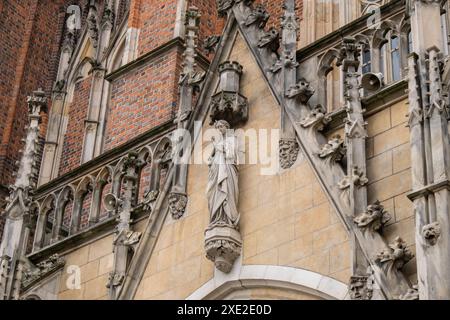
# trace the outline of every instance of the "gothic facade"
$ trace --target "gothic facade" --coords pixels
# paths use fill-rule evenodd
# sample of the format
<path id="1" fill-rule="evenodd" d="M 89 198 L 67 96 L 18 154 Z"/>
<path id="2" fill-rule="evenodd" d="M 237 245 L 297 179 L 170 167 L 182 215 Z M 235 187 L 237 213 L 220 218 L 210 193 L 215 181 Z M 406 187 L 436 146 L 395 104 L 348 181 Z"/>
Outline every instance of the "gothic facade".
<path id="1" fill-rule="evenodd" d="M 48 29 L 25 25 L 32 48 L 39 47 L 35 33 L 49 34 L 48 51 L 35 49 L 37 58 L 22 44 L 24 63 L 13 71 L 0 68 L 2 74 L 41 69 L 45 77 L 4 79 L 12 87 L 35 83 L 39 86 L 27 92 L 1 89 L 9 99 L 1 126 L 0 170 L 16 172 L 2 177 L 2 190 L 10 184 L 3 214 L 5 220 L 0 251 L 0 299 L 112 299 L 268 299 L 409 300 L 450 299 L 450 197 L 449 90 L 450 82 L 449 43 L 449 3 L 445 0 L 285 0 L 269 1 L 247 0 L 92 0 L 88 1 L 60 1 L 54 8 L 60 19 L 52 19 L 42 9 L 29 19 L 31 24 L 47 19 Z M 19 40 L 1 37 L 6 58 L 15 53 L 8 44 Z M 12 4 L 0 5 L 0 15 L 9 17 Z M 21 143 L 12 132 L 23 132 Z M 9 164 L 17 157 L 17 166 Z"/>

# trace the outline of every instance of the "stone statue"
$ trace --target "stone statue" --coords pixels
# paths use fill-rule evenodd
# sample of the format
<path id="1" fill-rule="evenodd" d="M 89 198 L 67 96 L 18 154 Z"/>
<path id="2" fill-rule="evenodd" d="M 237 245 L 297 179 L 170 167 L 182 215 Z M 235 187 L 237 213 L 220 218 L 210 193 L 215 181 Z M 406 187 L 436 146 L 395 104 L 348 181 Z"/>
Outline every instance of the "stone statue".
<path id="1" fill-rule="evenodd" d="M 210 224 L 209 229 L 219 226 L 228 226 L 237 229 L 240 217 L 237 206 L 239 193 L 238 186 L 238 145 L 236 136 L 230 133 L 230 126 L 228 122 L 224 120 L 220 120 L 215 123 L 215 127 L 220 133 L 219 139 L 212 138 L 213 146 L 213 150 L 208 162 L 209 168 L 209 173 L 207 189 L 207 195 L 210 214 Z"/>

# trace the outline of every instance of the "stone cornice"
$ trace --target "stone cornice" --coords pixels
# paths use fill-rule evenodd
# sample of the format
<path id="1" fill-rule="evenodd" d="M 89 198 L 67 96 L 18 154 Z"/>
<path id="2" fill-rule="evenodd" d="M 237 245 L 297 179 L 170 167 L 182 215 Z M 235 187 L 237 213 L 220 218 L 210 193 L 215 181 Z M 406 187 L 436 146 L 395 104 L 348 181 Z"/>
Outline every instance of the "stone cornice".
<path id="1" fill-rule="evenodd" d="M 106 75 L 105 78 L 106 80 L 111 82 L 120 77 L 128 73 L 129 73 L 150 61 L 166 53 L 175 48 L 178 50 L 184 50 L 184 39 L 180 37 L 176 37 L 163 44 L 141 56 L 135 60 Z M 197 50 L 197 62 L 202 69 L 208 70 L 210 63 L 208 59 L 204 56 Z"/>

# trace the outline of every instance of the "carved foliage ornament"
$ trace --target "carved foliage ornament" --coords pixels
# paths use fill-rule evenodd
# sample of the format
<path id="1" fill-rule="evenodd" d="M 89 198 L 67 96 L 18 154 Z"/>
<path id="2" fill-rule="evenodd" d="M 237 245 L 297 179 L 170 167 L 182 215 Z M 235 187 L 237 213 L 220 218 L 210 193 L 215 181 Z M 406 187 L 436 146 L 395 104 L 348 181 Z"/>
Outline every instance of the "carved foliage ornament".
<path id="1" fill-rule="evenodd" d="M 382 206 L 378 200 L 375 203 L 367 207 L 367 211 L 357 216 L 354 220 L 355 224 L 360 228 L 369 229 L 373 231 L 379 231 L 387 222 L 391 220 L 391 215 L 386 211 L 384 209 L 383 204 Z"/>
<path id="2" fill-rule="evenodd" d="M 338 185 L 341 190 L 343 190 L 347 189 L 352 185 L 361 187 L 366 185 L 368 182 L 368 180 L 362 171 L 356 166 L 354 167 L 353 167 L 351 175 L 346 176 Z"/>
<path id="3" fill-rule="evenodd" d="M 331 165 L 333 163 L 340 162 L 346 154 L 346 145 L 345 147 L 344 142 L 341 138 L 340 135 L 337 135 L 330 139 L 328 143 L 323 146 L 319 154 L 319 158 L 327 160 Z"/>
<path id="4" fill-rule="evenodd" d="M 405 264 L 411 260 L 414 256 L 407 246 L 406 242 L 399 237 L 397 237 L 387 248 L 377 255 L 376 262 L 382 265 L 389 263 L 396 269 L 398 270 L 402 269 Z"/>
<path id="5" fill-rule="evenodd" d="M 324 130 L 325 126 L 331 121 L 331 117 L 327 115 L 325 108 L 321 105 L 316 105 L 311 111 L 309 115 L 301 121 L 300 120 L 300 125 L 304 128 L 310 128 L 310 127 L 318 131 L 320 131 Z"/>
<path id="6" fill-rule="evenodd" d="M 280 139 L 279 144 L 279 149 L 280 165 L 282 169 L 288 169 L 294 165 L 297 160 L 300 148 L 299 145 L 295 139 Z"/>
<path id="7" fill-rule="evenodd" d="M 279 32 L 273 27 L 269 29 L 269 31 L 264 33 L 261 37 L 258 43 L 258 47 L 261 48 L 269 48 L 272 52 L 277 52 L 280 47 L 280 45 Z"/>
<path id="8" fill-rule="evenodd" d="M 290 87 L 287 91 L 286 96 L 289 98 L 297 98 L 299 99 L 301 103 L 306 104 L 315 92 L 315 91 L 305 79 L 300 79 L 298 83 Z"/>
<path id="9" fill-rule="evenodd" d="M 210 36 L 206 39 L 204 44 L 204 48 L 209 54 L 215 52 L 215 50 L 216 50 L 221 38 L 222 37 L 217 35 L 214 35 Z"/>

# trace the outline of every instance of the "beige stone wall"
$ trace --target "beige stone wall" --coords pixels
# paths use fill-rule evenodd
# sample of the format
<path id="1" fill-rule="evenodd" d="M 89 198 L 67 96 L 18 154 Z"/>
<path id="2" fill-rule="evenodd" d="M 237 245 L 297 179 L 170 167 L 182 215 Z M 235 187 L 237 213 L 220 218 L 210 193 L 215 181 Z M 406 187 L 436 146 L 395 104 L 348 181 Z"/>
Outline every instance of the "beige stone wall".
<path id="1" fill-rule="evenodd" d="M 63 300 L 99 300 L 108 299 L 108 294 L 106 286 L 108 281 L 109 273 L 112 269 L 113 265 L 113 235 L 109 235 L 65 255 L 66 262 L 60 284 L 58 299 Z M 69 269 L 72 265 L 80 268 L 81 284 L 80 289 L 71 289 L 67 287 L 67 280 L 72 274 Z M 142 232 L 145 226 L 145 221 L 135 224 L 135 230 Z"/>
<path id="2" fill-rule="evenodd" d="M 347 282 L 350 275 L 350 248 L 347 234 L 328 202 L 308 164 L 301 158 L 295 168 L 273 176 L 264 176 L 260 174 L 261 165 L 242 165 L 240 169 L 240 192 L 241 232 L 243 239 L 243 258 L 241 262 L 245 265 L 260 264 L 289 266 L 307 269 Z M 204 231 L 208 224 L 209 216 L 205 192 L 208 172 L 207 165 L 192 165 L 189 170 L 188 185 L 189 202 L 186 214 L 180 221 L 174 221 L 169 216 L 163 229 L 136 297 L 138 299 L 184 299 L 214 276 L 213 263 L 205 259 L 204 246 Z M 239 36 L 229 59 L 238 61 L 245 68 L 241 84 L 242 92 L 249 100 L 250 108 L 249 120 L 243 129 L 255 128 L 276 129 L 280 128 L 280 111 L 245 43 Z"/>
<path id="3" fill-rule="evenodd" d="M 385 229 L 384 235 L 389 242 L 393 241 L 396 236 L 401 236 L 410 246 L 412 251 L 415 252 L 415 230 L 414 213 L 411 202 L 405 195 L 411 191 L 411 174 L 410 135 L 406 116 L 408 112 L 407 99 L 393 105 L 367 118 L 369 139 L 367 145 L 367 162 L 368 176 L 370 183 L 368 189 L 369 202 L 380 201 L 390 213 L 393 218 Z M 406 273 L 414 280 L 416 271 L 414 259 L 405 266 Z"/>

